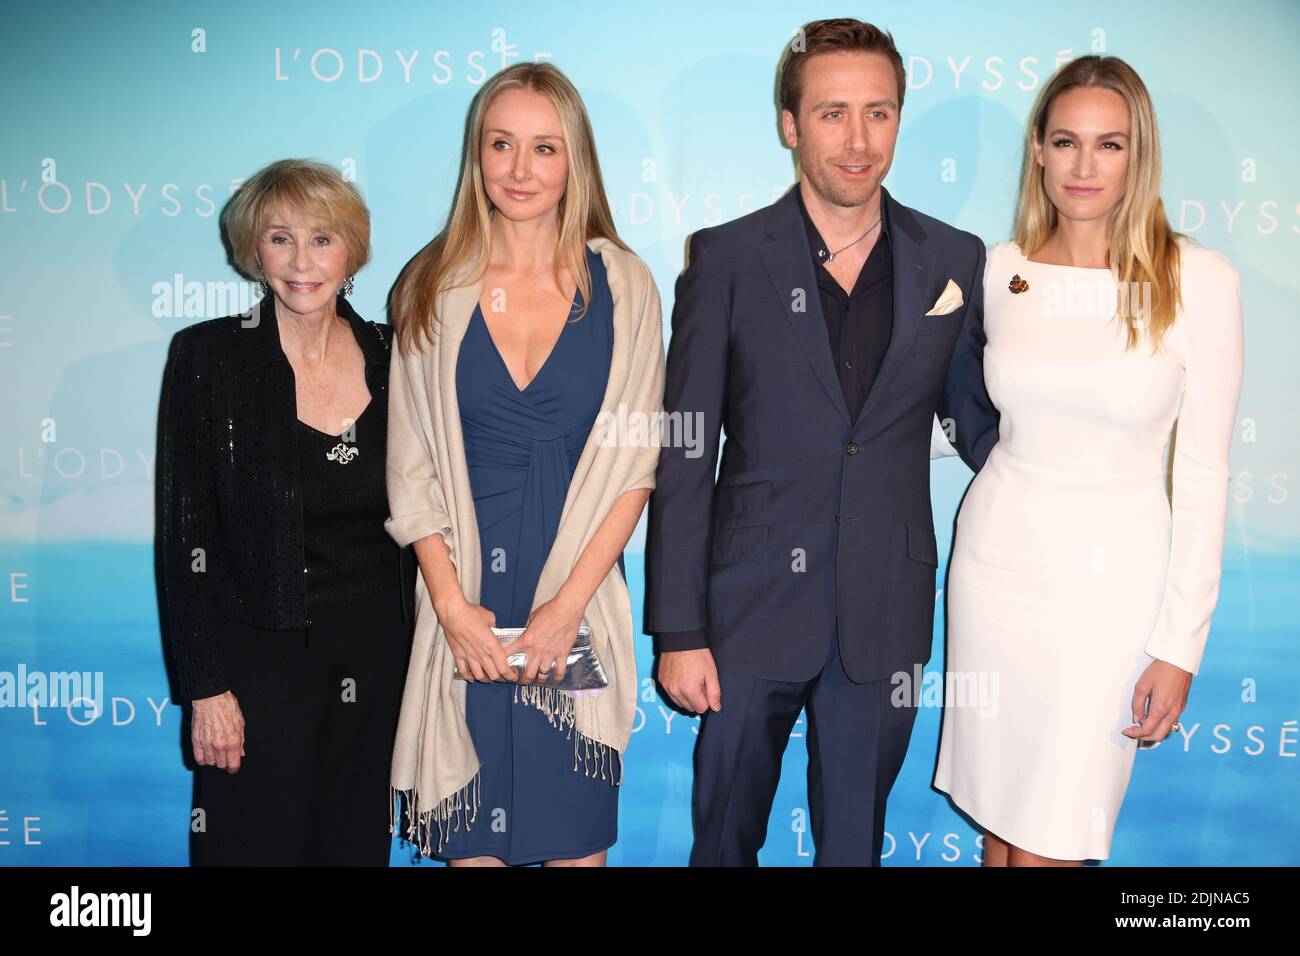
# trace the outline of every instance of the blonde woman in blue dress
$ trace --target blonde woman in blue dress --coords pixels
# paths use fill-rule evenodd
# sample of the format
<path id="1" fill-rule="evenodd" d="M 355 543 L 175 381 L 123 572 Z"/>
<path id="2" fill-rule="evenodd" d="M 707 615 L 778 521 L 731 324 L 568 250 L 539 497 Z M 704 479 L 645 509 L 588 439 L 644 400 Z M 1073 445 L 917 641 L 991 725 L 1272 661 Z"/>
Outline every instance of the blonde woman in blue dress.
<path id="1" fill-rule="evenodd" d="M 457 866 L 603 866 L 616 837 L 622 762 L 635 715 L 636 675 L 631 607 L 621 555 L 654 486 L 659 447 L 650 437 L 611 435 L 608 423 L 625 412 L 630 422 L 657 421 L 662 409 L 664 362 L 659 298 L 649 269 L 618 237 L 607 201 L 589 117 L 574 84 L 550 63 L 518 63 L 491 77 L 471 104 L 460 178 L 446 228 L 405 267 L 391 304 L 398 345 L 390 385 L 393 404 L 388 446 L 389 532 L 398 543 L 412 543 L 422 572 L 416 588 L 417 626 L 394 750 L 391 783 L 404 797 L 408 835 L 425 852 Z M 557 687 L 584 622 L 609 684 L 600 690 L 570 692 Z M 492 627 L 526 629 L 506 651 Z"/>
<path id="2" fill-rule="evenodd" d="M 1230 478 L 1229 449 L 1242 377 L 1243 337 L 1239 276 L 1229 259 L 1171 231 L 1160 198 L 1160 145 L 1151 100 L 1139 76 L 1119 58 L 1088 56 L 1068 63 L 1045 85 L 1031 114 L 1014 240 L 991 248 L 985 272 L 985 373 L 989 394 L 1001 413 L 998 442 L 972 484 L 958 516 L 947 592 L 951 687 L 996 679 L 996 708 L 950 697 L 945 710 L 935 784 L 984 830 L 983 865 L 1074 865 L 1107 858 L 1140 741 L 1159 742 L 1176 730 L 1204 650 L 1218 595 Z M 1166 477 L 1165 450 L 1172 436 L 1172 482 Z"/>

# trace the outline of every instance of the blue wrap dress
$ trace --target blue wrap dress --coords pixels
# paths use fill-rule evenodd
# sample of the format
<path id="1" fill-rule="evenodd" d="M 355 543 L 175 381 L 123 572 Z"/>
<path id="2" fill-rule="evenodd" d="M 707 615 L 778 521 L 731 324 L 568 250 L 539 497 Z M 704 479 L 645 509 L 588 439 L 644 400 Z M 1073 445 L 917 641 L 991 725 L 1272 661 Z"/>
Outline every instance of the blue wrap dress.
<path id="1" fill-rule="evenodd" d="M 591 306 L 581 319 L 575 319 L 583 297 L 576 293 L 572 315 L 546 360 L 527 387 L 519 390 L 490 334 L 480 306 L 476 306 L 457 356 L 456 388 L 482 555 L 481 604 L 495 613 L 497 627 L 525 627 L 540 574 L 555 538 L 570 481 L 598 414 L 607 384 L 613 345 L 613 304 L 601 255 L 586 250 L 592 282 Z M 525 700 L 515 683 L 467 683 L 466 720 L 480 762 L 480 805 L 473 824 L 451 832 L 438 855 L 442 860 L 491 855 L 513 865 L 583 857 L 611 846 L 617 838 L 617 792 L 610 775 L 588 774 L 580 760 L 575 771 L 575 730 L 558 728 L 544 712 Z"/>

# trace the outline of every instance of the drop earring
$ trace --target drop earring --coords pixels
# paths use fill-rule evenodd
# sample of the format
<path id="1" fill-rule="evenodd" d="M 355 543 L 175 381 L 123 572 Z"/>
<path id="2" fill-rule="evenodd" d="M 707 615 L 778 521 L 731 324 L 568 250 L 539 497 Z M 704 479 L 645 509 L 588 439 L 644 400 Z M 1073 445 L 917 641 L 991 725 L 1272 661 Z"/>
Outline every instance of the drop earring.
<path id="1" fill-rule="evenodd" d="M 262 296 L 265 297 L 270 294 L 270 288 L 269 283 L 265 274 L 264 269 L 258 262 L 259 274 L 258 284 L 260 288 Z"/>
<path id="2" fill-rule="evenodd" d="M 349 276 L 344 281 L 340 294 L 346 298 L 352 294 L 354 286 L 353 280 L 355 276 Z"/>

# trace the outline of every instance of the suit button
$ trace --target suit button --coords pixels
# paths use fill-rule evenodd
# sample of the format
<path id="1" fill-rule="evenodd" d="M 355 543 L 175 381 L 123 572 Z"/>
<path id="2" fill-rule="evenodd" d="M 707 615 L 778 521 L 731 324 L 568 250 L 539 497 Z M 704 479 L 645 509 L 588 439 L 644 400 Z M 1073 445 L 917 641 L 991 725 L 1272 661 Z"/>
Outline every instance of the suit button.
<path id="1" fill-rule="evenodd" d="M 848 443 L 846 450 L 849 455 L 853 455 L 857 453 L 859 449 L 859 447 L 856 443 L 852 441 Z"/>
<path id="2" fill-rule="evenodd" d="M 835 523 L 838 524 L 840 523 L 840 513 L 836 512 L 834 517 Z"/>

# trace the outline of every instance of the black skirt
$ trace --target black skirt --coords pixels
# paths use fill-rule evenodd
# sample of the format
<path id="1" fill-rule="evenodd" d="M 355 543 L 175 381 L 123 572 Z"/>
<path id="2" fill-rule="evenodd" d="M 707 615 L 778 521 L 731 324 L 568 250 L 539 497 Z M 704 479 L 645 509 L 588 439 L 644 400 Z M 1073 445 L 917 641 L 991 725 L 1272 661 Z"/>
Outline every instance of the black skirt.
<path id="1" fill-rule="evenodd" d="M 220 635 L 223 669 L 244 716 L 245 755 L 238 773 L 206 765 L 197 769 L 191 823 L 191 860 L 194 865 L 387 865 L 390 852 L 389 774 L 398 714 L 411 646 L 412 622 L 403 620 L 400 589 L 395 586 L 378 595 L 314 614 L 310 630 L 266 630 L 228 620 Z"/>

